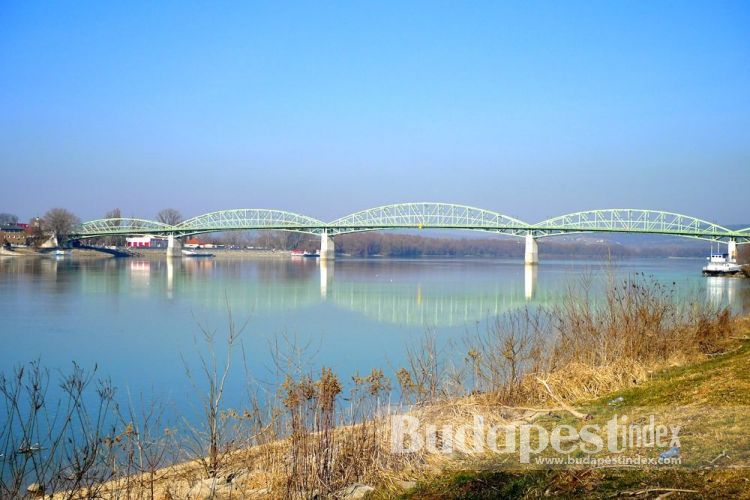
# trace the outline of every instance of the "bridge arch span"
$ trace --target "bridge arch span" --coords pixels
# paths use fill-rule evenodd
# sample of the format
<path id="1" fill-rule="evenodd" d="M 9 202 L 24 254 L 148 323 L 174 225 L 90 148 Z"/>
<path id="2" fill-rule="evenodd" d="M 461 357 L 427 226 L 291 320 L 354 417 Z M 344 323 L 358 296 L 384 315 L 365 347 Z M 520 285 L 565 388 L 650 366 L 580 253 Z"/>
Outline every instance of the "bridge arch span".
<path id="1" fill-rule="evenodd" d="M 161 222 L 135 218 L 107 218 L 88 221 L 83 223 L 74 230 L 72 236 L 78 239 L 83 239 L 106 235 L 160 234 L 167 234 L 175 229 L 173 226 Z"/>
<path id="2" fill-rule="evenodd" d="M 572 213 L 559 216 L 537 223 L 533 227 L 533 235 L 538 238 L 572 233 L 599 232 L 662 234 L 689 237 L 712 241 L 733 237 L 737 233 L 723 226 L 691 216 L 670 212 L 640 209 L 601 209 Z"/>
<path id="3" fill-rule="evenodd" d="M 315 234 L 321 234 L 326 224 L 317 219 L 296 213 L 272 209 L 231 209 L 213 212 L 197 216 L 186 220 L 174 226 L 175 232 L 185 236 L 195 234 L 236 230 L 253 230 L 262 229 L 281 230 Z"/>
<path id="4" fill-rule="evenodd" d="M 333 235 L 378 230 L 411 228 L 416 229 L 429 228 L 475 230 L 502 233 L 517 236 L 524 236 L 529 225 L 522 221 L 497 212 L 464 205 L 433 202 L 419 202 L 385 205 L 359 211 L 337 219 L 327 224 L 328 235 Z"/>

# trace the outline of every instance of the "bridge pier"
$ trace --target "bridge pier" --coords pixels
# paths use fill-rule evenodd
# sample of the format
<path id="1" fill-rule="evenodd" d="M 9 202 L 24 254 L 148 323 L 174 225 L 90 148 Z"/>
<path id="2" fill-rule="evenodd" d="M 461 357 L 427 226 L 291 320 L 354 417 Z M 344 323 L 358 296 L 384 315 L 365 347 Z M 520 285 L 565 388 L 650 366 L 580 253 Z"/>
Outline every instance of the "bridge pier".
<path id="1" fill-rule="evenodd" d="M 533 235 L 527 234 L 525 238 L 525 258 L 524 262 L 528 265 L 533 265 L 538 264 L 538 245 Z"/>
<path id="2" fill-rule="evenodd" d="M 40 248 L 48 249 L 49 248 L 56 248 L 60 247 L 60 245 L 56 234 L 54 232 L 53 235 L 41 244 Z"/>
<path id="3" fill-rule="evenodd" d="M 737 256 L 737 243 L 735 239 L 731 239 L 727 242 L 728 246 L 728 250 L 727 252 L 730 260 L 735 260 L 736 262 Z"/>
<path id="4" fill-rule="evenodd" d="M 328 235 L 327 230 L 323 230 L 321 235 L 320 256 L 320 260 L 335 260 L 335 246 L 334 241 L 332 237 Z"/>
<path id="5" fill-rule="evenodd" d="M 168 237 L 168 244 L 166 254 L 168 258 L 178 257 L 182 257 L 182 242 L 177 238 L 173 235 L 171 233 Z"/>

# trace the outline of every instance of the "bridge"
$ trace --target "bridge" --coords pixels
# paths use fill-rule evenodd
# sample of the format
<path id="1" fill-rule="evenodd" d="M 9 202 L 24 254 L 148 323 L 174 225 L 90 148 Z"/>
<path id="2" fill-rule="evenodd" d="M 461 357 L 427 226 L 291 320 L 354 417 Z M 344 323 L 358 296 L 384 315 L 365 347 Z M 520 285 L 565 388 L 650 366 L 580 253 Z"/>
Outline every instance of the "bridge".
<path id="1" fill-rule="evenodd" d="M 334 237 L 343 234 L 370 231 L 406 229 L 436 229 L 469 230 L 501 234 L 525 239 L 525 263 L 538 264 L 538 239 L 574 233 L 627 233 L 671 235 L 727 243 L 729 255 L 736 256 L 737 245 L 750 242 L 750 228 L 735 230 L 695 217 L 664 211 L 640 209 L 604 209 L 570 213 L 532 224 L 495 211 L 455 204 L 428 202 L 387 205 L 359 211 L 329 222 L 325 222 L 305 215 L 275 209 L 236 209 L 217 211 L 191 218 L 174 225 L 144 219 L 130 218 L 117 218 L 101 219 L 85 222 L 73 230 L 69 238 L 78 240 L 105 236 L 156 235 L 168 238 L 167 255 L 173 257 L 181 256 L 181 238 L 198 234 L 242 230 L 284 230 L 318 235 L 321 239 L 320 251 L 321 259 L 333 259 L 335 255 Z"/>

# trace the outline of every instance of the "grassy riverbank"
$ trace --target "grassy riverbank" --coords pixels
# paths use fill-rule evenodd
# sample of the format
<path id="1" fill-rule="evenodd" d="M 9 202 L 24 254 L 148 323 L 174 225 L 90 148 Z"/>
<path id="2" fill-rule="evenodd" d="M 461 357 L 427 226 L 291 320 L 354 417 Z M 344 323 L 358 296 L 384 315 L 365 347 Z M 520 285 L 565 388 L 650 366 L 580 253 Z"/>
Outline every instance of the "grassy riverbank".
<path id="1" fill-rule="evenodd" d="M 424 480 L 410 490 L 400 494 L 400 498 L 453 498 L 542 497 L 609 498 L 622 497 L 653 498 L 664 494 L 678 498 L 750 498 L 750 405 L 750 318 L 739 321 L 738 336 L 726 345 L 727 351 L 703 361 L 659 371 L 650 381 L 640 386 L 610 393 L 596 399 L 573 402 L 573 406 L 591 416 L 590 424 L 604 424 L 616 413 L 633 415 L 646 409 L 652 410 L 657 420 L 684 428 L 680 452 L 684 462 L 679 466 L 645 467 L 571 467 L 562 469 L 538 468 L 531 470 L 519 470 L 491 458 L 483 460 L 455 460 L 440 474 Z M 379 491 L 373 498 L 385 498 L 393 496 L 389 492 Z M 623 397 L 622 406 L 612 407 L 607 403 Z M 559 416 L 552 413 L 547 417 L 570 421 L 570 416 Z"/>

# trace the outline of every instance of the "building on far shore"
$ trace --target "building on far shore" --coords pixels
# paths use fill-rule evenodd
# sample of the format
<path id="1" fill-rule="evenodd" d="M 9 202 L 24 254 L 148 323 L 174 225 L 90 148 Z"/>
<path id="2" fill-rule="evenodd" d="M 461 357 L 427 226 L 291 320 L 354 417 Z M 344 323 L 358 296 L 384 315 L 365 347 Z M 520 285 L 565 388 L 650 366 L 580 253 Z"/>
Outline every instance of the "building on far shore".
<path id="1" fill-rule="evenodd" d="M 151 236 L 139 236 L 135 237 L 126 237 L 126 247 L 133 248 L 166 248 L 168 243 L 167 239 Z"/>
<path id="2" fill-rule="evenodd" d="M 40 227 L 39 218 L 32 219 L 31 225 L 17 222 L 0 226 L 0 246 L 10 245 L 11 246 L 28 246 L 35 235 L 36 232 L 40 231 Z"/>
<path id="3" fill-rule="evenodd" d="M 27 245 L 28 235 L 24 229 L 18 228 L 2 227 L 0 230 L 0 246 L 8 245 L 15 246 L 23 246 Z"/>
<path id="4" fill-rule="evenodd" d="M 186 248 L 191 249 L 203 248 L 207 249 L 216 248 L 223 248 L 225 245 L 219 245 L 211 243 L 196 237 L 192 237 L 187 239 L 186 239 L 183 246 Z"/>

